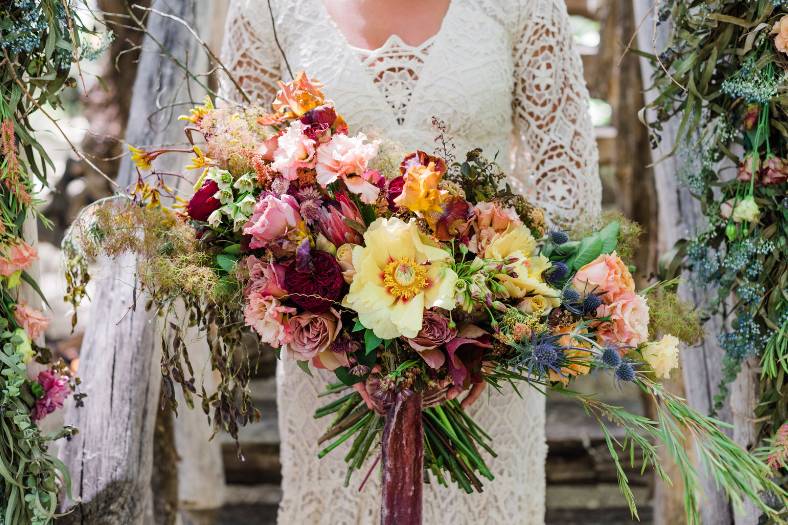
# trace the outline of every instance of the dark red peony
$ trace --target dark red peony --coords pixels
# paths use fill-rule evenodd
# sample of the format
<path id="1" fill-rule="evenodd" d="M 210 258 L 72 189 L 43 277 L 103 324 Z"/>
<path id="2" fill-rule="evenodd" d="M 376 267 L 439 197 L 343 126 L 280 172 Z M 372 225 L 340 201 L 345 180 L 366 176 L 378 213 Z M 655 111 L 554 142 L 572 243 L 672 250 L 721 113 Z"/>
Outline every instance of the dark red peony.
<path id="1" fill-rule="evenodd" d="M 334 256 L 324 251 L 314 250 L 306 252 L 300 249 L 296 260 L 291 261 L 287 266 L 285 273 L 285 286 L 289 293 L 288 298 L 299 307 L 314 313 L 321 313 L 327 311 L 333 304 L 341 299 L 346 284 L 342 275 L 342 271 Z"/>
<path id="2" fill-rule="evenodd" d="M 215 193 L 219 190 L 217 183 L 212 180 L 206 180 L 198 191 L 192 197 L 187 206 L 188 215 L 194 220 L 201 221 L 206 221 L 211 214 L 221 206 L 220 201 L 214 197 Z"/>

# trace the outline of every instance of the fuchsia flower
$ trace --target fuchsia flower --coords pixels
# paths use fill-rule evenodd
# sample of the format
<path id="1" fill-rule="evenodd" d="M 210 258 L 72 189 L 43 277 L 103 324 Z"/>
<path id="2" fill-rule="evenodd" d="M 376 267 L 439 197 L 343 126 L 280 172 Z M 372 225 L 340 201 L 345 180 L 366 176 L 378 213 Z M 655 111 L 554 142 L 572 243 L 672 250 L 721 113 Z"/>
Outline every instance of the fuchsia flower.
<path id="1" fill-rule="evenodd" d="M 52 370 L 46 370 L 39 373 L 37 381 L 43 390 L 43 394 L 36 402 L 32 415 L 33 421 L 38 421 L 62 407 L 65 401 L 71 393 L 71 389 L 67 377 L 58 375 Z"/>
<path id="2" fill-rule="evenodd" d="M 362 244 L 362 235 L 346 223 L 345 218 L 355 222 L 362 226 L 364 223 L 361 214 L 357 207 L 345 193 L 336 193 L 336 204 L 333 203 L 319 209 L 317 217 L 317 222 L 321 232 L 337 248 L 342 245 L 347 243 L 356 244 Z"/>
<path id="3" fill-rule="evenodd" d="M 304 133 L 310 138 L 320 143 L 330 141 L 330 130 L 337 120 L 337 115 L 335 109 L 328 105 L 323 105 L 315 108 L 303 115 L 299 120 L 306 126 Z"/>
<path id="4" fill-rule="evenodd" d="M 283 135 L 279 136 L 273 162 L 272 167 L 288 180 L 296 180 L 298 176 L 298 170 L 315 166 L 315 160 L 316 141 L 305 134 L 306 126 L 300 121 L 293 121 Z"/>
<path id="5" fill-rule="evenodd" d="M 35 341 L 46 329 L 50 321 L 41 311 L 30 307 L 23 303 L 19 303 L 14 310 L 14 317 L 18 325 L 24 329 L 31 341 Z"/>
<path id="6" fill-rule="evenodd" d="M 415 338 L 406 338 L 407 342 L 413 349 L 417 351 L 427 364 L 434 369 L 438 369 L 445 363 L 446 357 L 440 347 L 455 338 L 457 334 L 457 330 L 449 326 L 449 321 L 444 315 L 432 310 L 428 310 L 424 312 L 421 329 Z"/>
<path id="7" fill-rule="evenodd" d="M 405 180 L 404 176 L 399 176 L 389 181 L 388 184 L 386 196 L 388 204 L 390 210 L 394 210 L 398 207 L 394 201 L 402 194 L 404 188 Z"/>
<path id="8" fill-rule="evenodd" d="M 219 191 L 217 182 L 208 178 L 203 184 L 199 190 L 193 195 L 187 206 L 187 213 L 193 220 L 202 221 L 206 221 L 211 214 L 221 206 L 220 201 L 213 196 Z"/>
<path id="9" fill-rule="evenodd" d="M 265 296 L 272 296 L 276 298 L 281 298 L 287 294 L 284 287 L 285 269 L 283 265 L 273 262 L 268 263 L 252 255 L 243 259 L 249 272 L 250 281 L 247 287 L 246 294 L 258 292 Z"/>
<path id="10" fill-rule="evenodd" d="M 380 190 L 375 184 L 378 180 L 379 173 L 367 169 L 368 163 L 376 156 L 378 151 L 379 141 L 367 142 L 367 138 L 362 132 L 354 137 L 350 137 L 341 134 L 333 136 L 330 142 L 321 146 L 318 150 L 316 171 L 317 175 L 317 181 L 321 186 L 325 187 L 341 178 L 351 192 L 361 195 L 362 200 L 367 203 L 371 203 L 376 200 Z"/>
<path id="11" fill-rule="evenodd" d="M 19 242 L 4 249 L 1 257 L 0 255 L 0 276 L 8 277 L 18 271 L 27 269 L 38 257 L 36 249 L 24 241 L 20 240 Z"/>
<path id="12" fill-rule="evenodd" d="M 263 248 L 270 243 L 285 236 L 290 232 L 303 228 L 303 221 L 299 213 L 299 204 L 293 196 L 285 194 L 278 197 L 269 193 L 261 196 L 257 203 L 249 220 L 244 226 L 243 233 L 252 237 L 248 247 L 252 249 Z"/>
<path id="13" fill-rule="evenodd" d="M 275 347 L 282 347 L 290 341 L 291 336 L 287 327 L 287 319 L 290 314 L 295 314 L 297 309 L 282 305 L 278 299 L 272 296 L 264 295 L 260 290 L 251 292 L 248 296 L 244 311 L 245 324 L 251 327 L 258 333 L 261 341 Z"/>

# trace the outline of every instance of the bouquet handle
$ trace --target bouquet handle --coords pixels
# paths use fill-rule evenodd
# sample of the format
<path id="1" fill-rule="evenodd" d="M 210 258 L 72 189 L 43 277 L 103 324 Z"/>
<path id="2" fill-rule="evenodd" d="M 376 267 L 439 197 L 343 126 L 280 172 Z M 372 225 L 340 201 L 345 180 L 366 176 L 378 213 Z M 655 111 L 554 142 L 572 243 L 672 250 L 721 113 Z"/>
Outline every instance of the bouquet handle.
<path id="1" fill-rule="evenodd" d="M 382 448 L 383 478 L 382 482 L 381 525 L 422 525 L 422 498 L 424 450 L 422 420 L 422 395 L 418 392 L 406 389 L 397 392 L 394 401 L 388 409 L 383 432 Z"/>

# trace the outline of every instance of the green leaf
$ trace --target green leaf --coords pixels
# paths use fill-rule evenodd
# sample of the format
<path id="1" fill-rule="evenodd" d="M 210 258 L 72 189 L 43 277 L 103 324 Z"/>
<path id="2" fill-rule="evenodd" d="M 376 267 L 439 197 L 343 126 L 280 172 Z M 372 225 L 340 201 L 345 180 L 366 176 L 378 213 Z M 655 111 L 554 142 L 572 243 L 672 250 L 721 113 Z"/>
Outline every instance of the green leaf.
<path id="1" fill-rule="evenodd" d="M 593 235 L 582 240 L 578 249 L 577 253 L 571 260 L 571 267 L 576 270 L 596 259 L 602 252 L 603 244 L 602 240 L 599 236 Z"/>
<path id="2" fill-rule="evenodd" d="M 237 262 L 237 258 L 233 256 L 226 254 L 218 254 L 216 257 L 216 261 L 218 266 L 227 273 L 231 273 L 235 271 L 235 267 Z"/>
<path id="3" fill-rule="evenodd" d="M 334 372 L 338 379 L 344 384 L 348 386 L 351 386 L 364 380 L 363 378 L 354 375 L 350 373 L 348 367 L 338 367 Z"/>
<path id="4" fill-rule="evenodd" d="M 354 325 L 352 329 L 352 332 L 358 332 L 366 329 L 366 327 L 359 321 L 361 320 L 356 319 Z"/>
<path id="5" fill-rule="evenodd" d="M 374 334 L 372 330 L 367 329 L 364 335 L 365 348 L 365 352 L 368 354 L 374 351 L 380 345 L 383 340 Z"/>
<path id="6" fill-rule="evenodd" d="M 241 251 L 241 247 L 240 243 L 235 243 L 237 244 L 232 244 L 224 248 L 223 253 L 233 255 L 240 255 Z"/>
<path id="7" fill-rule="evenodd" d="M 611 253 L 616 249 L 620 230 L 620 223 L 617 221 L 613 221 L 603 228 L 598 234 L 602 241 L 602 248 L 601 253 L 607 254 Z"/>
<path id="8" fill-rule="evenodd" d="M 299 368 L 312 378 L 313 375 L 310 368 L 309 367 L 309 362 L 307 361 L 302 361 L 298 360 L 296 362 Z"/>

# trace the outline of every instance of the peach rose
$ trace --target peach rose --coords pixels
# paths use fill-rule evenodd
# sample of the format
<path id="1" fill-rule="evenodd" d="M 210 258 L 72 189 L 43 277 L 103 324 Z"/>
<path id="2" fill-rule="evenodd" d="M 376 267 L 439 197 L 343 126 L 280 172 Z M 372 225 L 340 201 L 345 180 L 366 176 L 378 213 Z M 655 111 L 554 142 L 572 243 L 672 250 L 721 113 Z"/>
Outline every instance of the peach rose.
<path id="1" fill-rule="evenodd" d="M 21 270 L 27 269 L 37 258 L 37 253 L 36 249 L 28 244 L 24 241 L 20 241 L 6 249 L 0 259 L 0 275 L 7 277 Z"/>
<path id="2" fill-rule="evenodd" d="M 627 267 L 614 251 L 612 254 L 603 254 L 581 268 L 576 274 L 573 281 L 573 286 L 579 291 L 599 293 L 606 304 L 610 304 L 618 300 L 621 295 L 635 292 L 635 284 L 633 278 Z"/>
<path id="3" fill-rule="evenodd" d="M 598 334 L 605 343 L 630 347 L 636 347 L 647 339 L 648 335 L 649 313 L 648 305 L 643 297 L 633 292 L 623 292 L 614 302 L 601 305 L 597 311 L 597 317 L 610 317 L 610 321 L 606 321 L 600 324 Z"/>
<path id="4" fill-rule="evenodd" d="M 295 308 L 283 306 L 275 297 L 263 295 L 260 290 L 250 293 L 244 311 L 245 323 L 257 332 L 261 341 L 275 347 L 281 347 L 290 341 L 291 335 L 288 329 L 287 316 L 296 312 Z"/>
<path id="5" fill-rule="evenodd" d="M 287 293 L 284 287 L 285 269 L 283 265 L 273 262 L 269 263 L 252 255 L 244 259 L 250 278 L 246 293 L 260 292 L 264 296 L 272 296 L 278 298 L 284 297 Z"/>
<path id="6" fill-rule="evenodd" d="M 499 234 L 505 232 L 511 227 L 521 226 L 522 222 L 516 212 L 513 208 L 504 208 L 495 203 L 485 202 L 477 204 L 474 208 L 474 222 L 473 220 L 474 233 L 469 242 L 469 249 L 475 253 L 483 252 L 487 245 Z"/>
<path id="7" fill-rule="evenodd" d="M 775 23 L 771 33 L 776 35 L 774 40 L 776 49 L 781 52 L 788 54 L 788 15 L 784 15 L 779 21 Z"/>
<path id="8" fill-rule="evenodd" d="M 14 310 L 14 317 L 18 325 L 24 329 L 30 339 L 34 341 L 45 331 L 49 323 L 49 319 L 40 311 L 30 307 L 23 303 L 19 303 Z"/>

